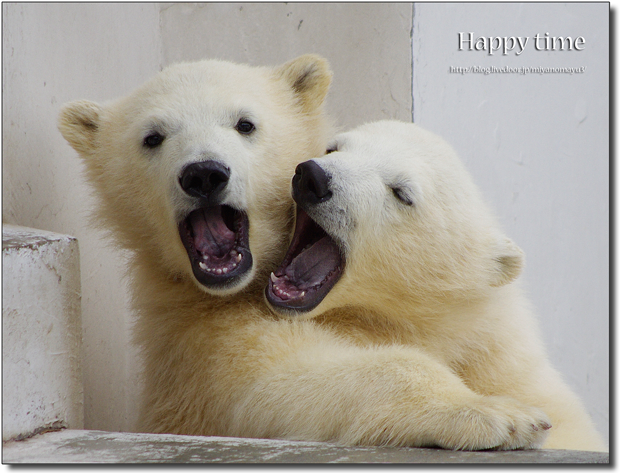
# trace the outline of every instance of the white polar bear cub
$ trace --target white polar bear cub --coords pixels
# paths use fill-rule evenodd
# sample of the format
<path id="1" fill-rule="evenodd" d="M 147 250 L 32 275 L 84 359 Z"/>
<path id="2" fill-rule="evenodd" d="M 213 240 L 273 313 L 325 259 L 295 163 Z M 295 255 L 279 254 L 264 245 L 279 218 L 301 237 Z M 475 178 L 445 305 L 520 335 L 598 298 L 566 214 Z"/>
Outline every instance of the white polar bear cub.
<path id="1" fill-rule="evenodd" d="M 100 201 L 94 211 L 97 223 L 108 230 L 118 246 L 128 250 L 128 276 L 135 313 L 134 338 L 142 351 L 144 383 L 139 431 L 196 435 L 245 435 L 248 429 L 234 426 L 235 410 L 247 391 L 246 385 L 259 370 L 254 365 L 253 347 L 260 329 L 273 335 L 272 315 L 263 302 L 263 287 L 269 274 L 285 252 L 295 210 L 290 196 L 290 178 L 298 162 L 323 153 L 332 133 L 331 122 L 323 110 L 332 75 L 327 60 L 315 55 L 304 55 L 275 67 L 253 67 L 214 59 L 169 66 L 127 96 L 105 104 L 82 100 L 64 105 L 59 117 L 59 128 L 66 140 L 82 156 L 87 177 Z"/>
<path id="2" fill-rule="evenodd" d="M 299 164 L 293 182 L 293 195 L 298 207 L 295 233 L 282 265 L 272 274 L 265 295 L 272 308 L 297 320 L 312 320 L 369 350 L 375 350 L 376 359 L 368 358 L 366 381 L 357 380 L 360 394 L 379 377 L 384 385 L 366 407 L 367 417 L 379 419 L 377 438 L 386 437 L 386 443 L 439 446 L 463 449 L 496 448 L 543 448 L 607 450 L 580 402 L 548 362 L 535 319 L 516 281 L 524 264 L 522 251 L 503 235 L 473 182 L 453 150 L 442 139 L 412 124 L 384 120 L 339 135 L 325 156 Z"/>

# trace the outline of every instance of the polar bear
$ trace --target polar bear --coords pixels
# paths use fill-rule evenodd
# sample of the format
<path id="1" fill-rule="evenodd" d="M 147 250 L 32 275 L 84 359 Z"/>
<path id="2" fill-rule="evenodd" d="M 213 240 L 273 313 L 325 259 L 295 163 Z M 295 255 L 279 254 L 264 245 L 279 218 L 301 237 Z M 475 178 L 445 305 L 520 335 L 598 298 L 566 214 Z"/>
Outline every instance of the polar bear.
<path id="1" fill-rule="evenodd" d="M 220 321 L 233 328 L 236 316 L 262 304 L 262 291 L 266 278 L 285 251 L 294 216 L 293 202 L 290 198 L 290 178 L 298 161 L 322 154 L 333 130 L 323 106 L 332 76 L 327 60 L 315 55 L 304 55 L 276 68 L 255 67 L 214 60 L 171 65 L 128 96 L 104 105 L 82 100 L 65 105 L 59 116 L 59 129 L 67 141 L 83 157 L 87 177 L 100 199 L 95 220 L 111 233 L 119 247 L 130 250 L 129 275 L 134 309 L 137 313 L 135 336 L 144 357 L 144 396 L 139 431 L 187 433 L 227 433 L 216 429 L 218 418 L 213 397 L 207 386 L 215 380 L 209 360 L 211 347 L 202 345 L 211 336 L 217 336 Z"/>
<path id="2" fill-rule="evenodd" d="M 411 123 L 381 121 L 339 135 L 330 146 L 327 156 L 306 161 L 296 168 L 292 193 L 297 205 L 296 225 L 288 253 L 265 287 L 266 299 L 276 312 L 296 321 L 310 321 L 355 344 L 367 359 L 357 367 L 365 373 L 340 374 L 350 385 L 342 393 L 363 392 L 376 383 L 376 396 L 364 406 L 359 415 L 377 419 L 375 437 L 410 445 L 437 445 L 452 448 L 543 448 L 593 450 L 607 450 L 581 403 L 548 362 L 533 314 L 516 281 L 523 266 L 523 252 L 499 230 L 498 226 L 465 168 L 445 141 Z M 342 399 L 344 408 L 355 400 Z M 359 429 L 363 421 L 358 419 L 354 427 Z"/>

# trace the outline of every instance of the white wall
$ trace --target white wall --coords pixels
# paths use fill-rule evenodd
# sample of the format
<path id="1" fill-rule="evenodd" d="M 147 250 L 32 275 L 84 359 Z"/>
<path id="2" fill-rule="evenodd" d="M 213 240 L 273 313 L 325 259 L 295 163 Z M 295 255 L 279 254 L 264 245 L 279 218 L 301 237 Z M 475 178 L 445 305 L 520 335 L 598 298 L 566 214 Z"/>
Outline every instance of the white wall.
<path id="1" fill-rule="evenodd" d="M 108 430 L 127 430 L 135 419 L 135 358 L 129 347 L 127 301 L 120 255 L 108 248 L 100 233 L 88 225 L 87 219 L 92 203 L 89 190 L 81 174 L 81 163 L 57 130 L 56 121 L 60 106 L 67 101 L 85 98 L 97 101 L 113 99 L 137 86 L 159 70 L 161 54 L 159 28 L 159 7 L 147 4 L 65 4 L 3 3 L 3 221 L 76 236 L 79 241 L 82 285 L 83 364 L 85 428 Z"/>
<path id="2" fill-rule="evenodd" d="M 309 51 L 329 58 L 335 74 L 328 108 L 343 129 L 381 117 L 411 120 L 412 114 L 417 122 L 444 135 L 461 153 L 513 238 L 528 254 L 525 278 L 540 313 L 552 358 L 588 403 L 602 430 L 608 417 L 607 328 L 608 301 L 607 136 L 599 123 L 607 124 L 606 91 L 607 66 L 604 51 L 606 22 L 577 11 L 578 5 L 550 5 L 532 14 L 535 5 L 473 5 L 386 3 L 308 4 L 304 3 L 228 4 L 4 4 L 3 11 L 3 221 L 78 236 L 81 251 L 84 341 L 85 426 L 90 429 L 131 430 L 135 419 L 137 357 L 129 344 L 131 317 L 127 310 L 125 283 L 122 279 L 122 259 L 85 220 L 92 202 L 78 159 L 56 130 L 56 117 L 61 103 L 77 99 L 104 101 L 127 93 L 164 66 L 175 61 L 214 57 L 255 64 L 277 64 Z M 584 77 L 458 77 L 445 72 L 452 60 L 470 66 L 486 59 L 470 52 L 456 56 L 451 38 L 460 27 L 487 33 L 497 35 L 521 34 L 530 36 L 546 26 L 561 29 L 563 34 L 583 34 L 589 41 L 578 62 L 595 71 Z"/>
<path id="3" fill-rule="evenodd" d="M 609 9 L 607 4 L 539 4 L 415 4 L 413 42 L 414 72 L 414 121 L 447 138 L 464 160 L 503 224 L 505 231 L 526 253 L 525 285 L 537 310 L 551 359 L 567 381 L 581 396 L 601 431 L 608 436 L 609 410 L 609 140 L 608 26 Z M 458 51 L 458 32 L 474 32 L 476 36 L 530 36 L 529 44 L 521 55 L 489 55 L 482 51 Z M 500 66 L 587 67 L 584 74 L 511 74 L 449 73 L 450 66 Z M 535 51 L 532 38 L 539 32 L 543 37 L 547 31 L 550 36 L 582 36 L 587 40 L 582 51 Z"/>
<path id="4" fill-rule="evenodd" d="M 340 126 L 347 128 L 367 121 L 388 118 L 411 119 L 411 49 L 410 40 L 412 9 L 411 4 L 282 3 L 264 4 L 205 3 L 201 4 L 175 4 L 162 8 L 161 18 L 164 65 L 180 61 L 213 57 L 256 65 L 277 64 L 304 53 L 319 53 L 328 59 L 334 72 L 334 77 L 327 107 Z"/>

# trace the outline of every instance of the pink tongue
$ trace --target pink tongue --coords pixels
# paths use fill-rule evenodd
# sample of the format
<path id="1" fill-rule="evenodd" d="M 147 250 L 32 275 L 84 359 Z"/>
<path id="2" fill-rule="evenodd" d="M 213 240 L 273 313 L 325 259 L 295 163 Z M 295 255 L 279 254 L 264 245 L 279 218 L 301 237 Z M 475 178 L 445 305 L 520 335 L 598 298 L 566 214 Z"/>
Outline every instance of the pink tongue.
<path id="1" fill-rule="evenodd" d="M 296 257 L 292 261 L 285 271 L 285 275 L 301 290 L 307 289 L 321 283 L 332 270 L 338 266 L 340 260 L 339 251 L 335 243 L 329 237 L 325 236 L 320 240 L 315 243 L 308 249 L 303 251 Z"/>
<path id="2" fill-rule="evenodd" d="M 200 253 L 220 258 L 228 254 L 234 246 L 235 240 L 235 233 L 230 230 L 225 224 L 221 214 L 221 206 L 212 206 L 192 213 L 190 221 L 193 230 L 195 247 Z"/>

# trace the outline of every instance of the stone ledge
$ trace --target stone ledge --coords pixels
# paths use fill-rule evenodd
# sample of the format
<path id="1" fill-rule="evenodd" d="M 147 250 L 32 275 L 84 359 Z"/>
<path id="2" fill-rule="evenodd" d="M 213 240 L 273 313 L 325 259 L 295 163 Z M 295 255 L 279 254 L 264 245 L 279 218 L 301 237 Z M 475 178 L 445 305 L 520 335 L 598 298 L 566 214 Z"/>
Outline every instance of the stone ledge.
<path id="1" fill-rule="evenodd" d="M 326 443 L 285 441 L 281 440 L 186 436 L 162 434 L 145 434 L 76 430 L 65 430 L 38 435 L 26 440 L 9 442 L 3 445 L 3 464 L 30 463 L 413 463 L 540 463 L 544 464 L 567 463 L 609 463 L 609 455 L 605 453 L 562 450 L 459 452 L 438 449 L 377 447 L 344 447 Z"/>
<path id="2" fill-rule="evenodd" d="M 78 241 L 73 237 L 36 229 L 3 224 L 2 334 L 2 441 L 25 438 L 45 430 L 63 427 L 74 429 L 83 429 L 83 392 L 81 362 L 81 349 L 82 343 L 80 270 Z"/>

